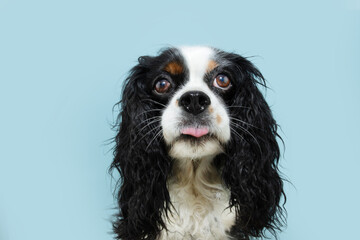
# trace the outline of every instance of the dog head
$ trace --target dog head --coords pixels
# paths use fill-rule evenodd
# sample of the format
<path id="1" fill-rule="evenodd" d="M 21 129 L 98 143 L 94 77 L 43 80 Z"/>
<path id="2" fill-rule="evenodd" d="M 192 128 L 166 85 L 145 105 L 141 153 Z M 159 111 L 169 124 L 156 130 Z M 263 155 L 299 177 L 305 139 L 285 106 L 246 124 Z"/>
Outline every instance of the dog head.
<path id="1" fill-rule="evenodd" d="M 167 181 L 172 171 L 173 161 L 190 161 L 211 158 L 218 167 L 224 183 L 231 193 L 229 204 L 236 212 L 236 223 L 232 231 L 234 236 L 262 236 L 264 228 L 273 231 L 278 230 L 282 221 L 282 209 L 279 204 L 283 191 L 283 184 L 278 172 L 277 166 L 280 153 L 277 141 L 277 126 L 269 107 L 257 86 L 265 84 L 263 76 L 253 64 L 242 56 L 208 47 L 183 47 L 165 49 L 156 57 L 146 56 L 140 57 L 139 62 L 131 71 L 126 81 L 120 105 L 121 111 L 118 120 L 118 132 L 115 140 L 116 144 L 114 153 L 115 157 L 110 169 L 116 168 L 120 173 L 122 182 L 118 194 L 120 212 L 114 224 L 114 228 L 119 238 L 130 239 L 155 239 L 160 230 L 165 227 L 162 215 L 170 210 L 171 203 L 167 186 Z"/>

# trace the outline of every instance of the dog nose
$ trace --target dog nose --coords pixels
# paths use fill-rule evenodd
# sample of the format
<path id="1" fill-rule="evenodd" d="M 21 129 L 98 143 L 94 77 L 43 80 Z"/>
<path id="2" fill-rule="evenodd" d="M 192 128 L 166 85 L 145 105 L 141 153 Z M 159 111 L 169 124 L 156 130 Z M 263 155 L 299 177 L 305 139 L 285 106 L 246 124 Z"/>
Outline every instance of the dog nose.
<path id="1" fill-rule="evenodd" d="M 179 105 L 186 111 L 194 115 L 196 115 L 202 112 L 209 106 L 211 102 L 209 96 L 204 93 L 205 92 L 197 91 L 190 91 L 185 93 L 180 97 L 179 101 Z"/>

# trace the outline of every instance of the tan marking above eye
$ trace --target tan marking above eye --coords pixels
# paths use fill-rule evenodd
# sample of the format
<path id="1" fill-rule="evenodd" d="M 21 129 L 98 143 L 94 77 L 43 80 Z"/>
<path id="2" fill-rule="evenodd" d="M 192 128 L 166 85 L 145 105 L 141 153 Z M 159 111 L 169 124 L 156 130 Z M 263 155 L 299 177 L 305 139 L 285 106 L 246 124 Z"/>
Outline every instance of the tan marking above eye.
<path id="1" fill-rule="evenodd" d="M 169 73 L 173 75 L 177 75 L 182 73 L 183 71 L 183 66 L 178 62 L 174 61 L 169 63 L 165 66 L 164 70 Z"/>
<path id="2" fill-rule="evenodd" d="M 210 60 L 208 63 L 208 65 L 206 71 L 206 72 L 210 72 L 218 66 L 217 62 L 213 60 Z"/>

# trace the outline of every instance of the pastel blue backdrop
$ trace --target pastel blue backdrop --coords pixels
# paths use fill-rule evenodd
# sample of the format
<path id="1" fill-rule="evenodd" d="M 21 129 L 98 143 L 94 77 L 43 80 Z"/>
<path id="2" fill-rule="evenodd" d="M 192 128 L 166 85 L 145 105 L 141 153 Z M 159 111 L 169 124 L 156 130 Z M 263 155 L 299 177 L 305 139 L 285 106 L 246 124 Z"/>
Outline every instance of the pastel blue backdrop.
<path id="1" fill-rule="evenodd" d="M 194 1 L 83 1 L 0 0 L 0 240 L 79 240 L 112 239 L 110 219 L 114 211 L 112 192 L 115 181 L 108 175 L 107 170 L 112 159 L 111 145 L 106 145 L 108 139 L 114 136 L 111 126 L 116 116 L 111 107 L 119 100 L 123 80 L 140 55 L 155 54 L 160 48 L 173 45 L 209 45 L 248 56 L 260 68 L 271 88 L 265 94 L 281 127 L 286 149 L 281 160 L 282 170 L 293 185 L 286 183 L 288 219 L 288 226 L 279 236 L 282 240 L 318 240 L 359 239 L 360 194 L 359 190 L 360 174 L 360 4 L 358 0 L 318 1 Z"/>

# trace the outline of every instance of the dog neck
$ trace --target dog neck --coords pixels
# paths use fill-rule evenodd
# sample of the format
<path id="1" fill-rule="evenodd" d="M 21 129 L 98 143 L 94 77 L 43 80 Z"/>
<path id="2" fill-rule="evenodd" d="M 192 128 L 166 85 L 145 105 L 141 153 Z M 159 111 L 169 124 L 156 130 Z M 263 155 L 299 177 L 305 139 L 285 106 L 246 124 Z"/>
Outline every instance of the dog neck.
<path id="1" fill-rule="evenodd" d="M 200 159 L 183 159 L 179 160 L 175 159 L 174 163 L 173 172 L 172 176 L 169 181 L 170 185 L 176 185 L 179 187 L 183 187 L 188 188 L 194 197 L 203 197 L 207 199 L 213 199 L 217 193 L 223 190 L 222 184 L 223 185 L 220 174 L 219 170 L 214 166 L 213 161 L 213 157 L 208 157 Z"/>
<path id="2" fill-rule="evenodd" d="M 228 233 L 235 220 L 235 213 L 228 208 L 230 192 L 224 186 L 221 177 L 220 172 L 213 162 L 214 158 L 204 158 L 200 159 L 178 159 L 174 160 L 173 173 L 169 179 L 168 184 L 172 208 L 169 214 L 164 214 L 164 220 L 168 229 L 161 232 L 160 240 L 197 239 L 222 240 L 229 239 Z"/>

